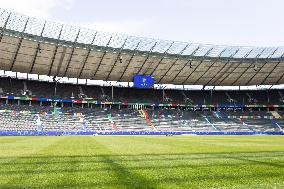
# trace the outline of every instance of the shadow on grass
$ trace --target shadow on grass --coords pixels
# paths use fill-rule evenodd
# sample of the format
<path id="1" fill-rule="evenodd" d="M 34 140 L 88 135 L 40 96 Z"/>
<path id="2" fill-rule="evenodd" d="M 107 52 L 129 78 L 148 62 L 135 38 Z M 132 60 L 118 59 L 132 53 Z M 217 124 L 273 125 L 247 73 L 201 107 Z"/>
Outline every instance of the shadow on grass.
<path id="1" fill-rule="evenodd" d="M 32 165 L 39 164 L 37 165 L 48 164 L 60 164 L 76 162 L 80 159 L 80 162 L 87 163 L 106 163 L 108 162 L 107 158 L 115 159 L 119 159 L 119 162 L 137 162 L 137 161 L 146 163 L 158 161 L 167 161 L 190 160 L 210 160 L 214 159 L 227 158 L 236 159 L 239 157 L 246 157 L 238 160 L 245 160 L 245 158 L 271 158 L 284 157 L 284 152 L 276 151 L 265 151 L 263 152 L 241 152 L 225 153 L 227 152 L 221 153 L 186 153 L 164 154 L 155 154 L 125 155 L 119 155 L 115 154 L 109 155 L 106 154 L 102 155 L 94 155 L 82 156 L 78 155 L 62 156 L 42 156 L 38 155 L 32 156 L 16 156 L 0 157 L 0 166 L 11 165 L 9 161 L 11 159 L 17 159 L 13 163 L 13 165 L 26 165 L 30 164 Z M 74 159 L 72 160 L 65 160 L 67 159 Z M 33 159 L 33 162 L 29 161 Z"/>

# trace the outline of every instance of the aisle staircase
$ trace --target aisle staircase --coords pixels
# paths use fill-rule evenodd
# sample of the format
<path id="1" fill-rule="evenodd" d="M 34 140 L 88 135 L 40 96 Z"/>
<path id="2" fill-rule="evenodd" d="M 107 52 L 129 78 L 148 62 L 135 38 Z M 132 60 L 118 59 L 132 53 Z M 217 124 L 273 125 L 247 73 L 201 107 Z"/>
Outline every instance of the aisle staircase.
<path id="1" fill-rule="evenodd" d="M 283 119 L 283 117 L 276 111 L 271 111 L 271 113 L 274 117 L 276 119 Z"/>
<path id="2" fill-rule="evenodd" d="M 112 118 L 112 115 L 110 114 L 108 114 L 108 118 L 111 124 L 113 130 L 118 131 L 119 131 L 119 130 Z"/>
<path id="3" fill-rule="evenodd" d="M 152 128 L 153 129 L 156 131 L 158 131 L 154 125 L 151 121 L 148 114 L 146 110 L 138 110 L 141 117 L 145 118 L 148 123 Z"/>

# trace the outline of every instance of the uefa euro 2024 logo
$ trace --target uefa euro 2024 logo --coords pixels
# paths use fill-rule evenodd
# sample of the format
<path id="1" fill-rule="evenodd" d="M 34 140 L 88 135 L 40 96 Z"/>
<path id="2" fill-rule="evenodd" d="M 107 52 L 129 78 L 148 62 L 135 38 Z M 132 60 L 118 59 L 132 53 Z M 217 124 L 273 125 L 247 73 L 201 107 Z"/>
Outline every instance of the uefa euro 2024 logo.
<path id="1" fill-rule="evenodd" d="M 142 78 L 142 81 L 141 86 L 146 87 L 147 85 L 147 79 L 146 78 Z"/>

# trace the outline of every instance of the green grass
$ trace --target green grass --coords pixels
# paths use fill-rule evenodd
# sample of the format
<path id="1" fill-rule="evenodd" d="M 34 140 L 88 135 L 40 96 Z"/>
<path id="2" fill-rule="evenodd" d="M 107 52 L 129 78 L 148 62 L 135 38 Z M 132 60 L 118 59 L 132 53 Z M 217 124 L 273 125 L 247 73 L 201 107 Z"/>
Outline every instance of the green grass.
<path id="1" fill-rule="evenodd" d="M 280 136 L 213 136 L 145 137 L 68 137 L 63 136 L 59 137 L 0 137 L 0 188 L 6 189 L 15 188 L 103 188 L 168 188 L 172 189 L 179 188 L 241 188 L 245 189 L 252 188 L 284 188 L 284 137 Z"/>

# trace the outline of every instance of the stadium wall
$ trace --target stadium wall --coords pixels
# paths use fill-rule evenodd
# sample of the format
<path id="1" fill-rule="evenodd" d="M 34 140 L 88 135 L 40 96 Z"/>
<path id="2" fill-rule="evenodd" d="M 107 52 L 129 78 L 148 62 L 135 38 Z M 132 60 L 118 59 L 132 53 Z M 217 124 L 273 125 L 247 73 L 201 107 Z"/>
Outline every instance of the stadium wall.
<path id="1" fill-rule="evenodd" d="M 72 132 L 46 131 L 0 131 L 0 136 L 74 136 L 78 135 L 85 136 L 108 136 L 117 135 L 121 136 L 142 135 L 154 135 L 159 136 L 180 135 L 283 135 L 283 132 L 279 131 L 280 132 L 132 132 L 134 131 L 128 132 L 86 132 L 82 131 L 76 132 Z"/>

